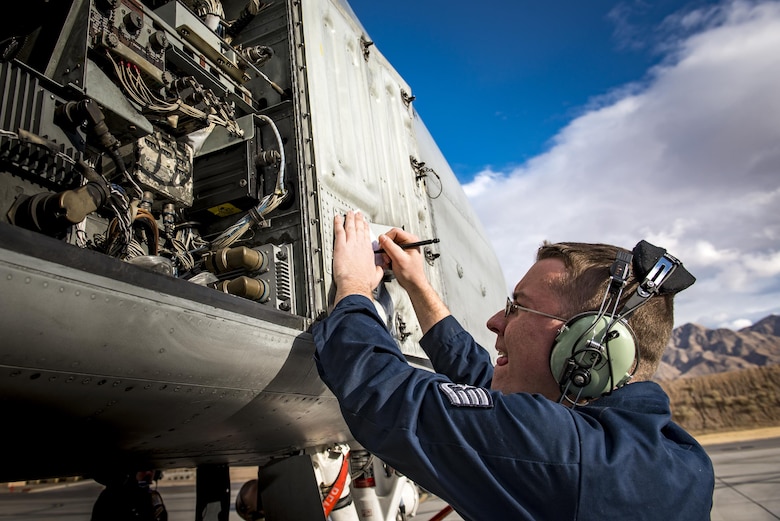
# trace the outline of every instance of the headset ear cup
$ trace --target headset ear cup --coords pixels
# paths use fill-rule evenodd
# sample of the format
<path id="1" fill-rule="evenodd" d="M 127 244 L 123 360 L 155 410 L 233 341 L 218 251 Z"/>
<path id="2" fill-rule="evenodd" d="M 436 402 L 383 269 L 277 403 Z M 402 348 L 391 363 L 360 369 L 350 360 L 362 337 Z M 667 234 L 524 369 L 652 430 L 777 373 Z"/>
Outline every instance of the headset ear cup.
<path id="1" fill-rule="evenodd" d="M 580 399 L 593 399 L 627 383 L 632 374 L 636 358 L 636 339 L 630 327 L 623 319 L 613 322 L 613 317 L 605 316 L 599 318 L 597 313 L 589 312 L 575 316 L 564 325 L 557 335 L 550 354 L 550 369 L 562 392 Z"/>

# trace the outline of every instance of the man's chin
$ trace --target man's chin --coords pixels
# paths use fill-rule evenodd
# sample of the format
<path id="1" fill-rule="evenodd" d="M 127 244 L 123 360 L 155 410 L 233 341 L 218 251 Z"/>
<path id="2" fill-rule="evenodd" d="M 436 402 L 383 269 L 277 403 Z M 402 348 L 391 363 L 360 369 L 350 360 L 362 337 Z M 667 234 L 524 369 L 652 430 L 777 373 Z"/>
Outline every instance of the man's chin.
<path id="1" fill-rule="evenodd" d="M 490 389 L 494 391 L 498 391 L 506 395 L 506 394 L 510 394 L 506 389 L 506 384 L 499 379 L 500 380 L 496 381 L 495 376 L 495 374 L 492 383 Z"/>

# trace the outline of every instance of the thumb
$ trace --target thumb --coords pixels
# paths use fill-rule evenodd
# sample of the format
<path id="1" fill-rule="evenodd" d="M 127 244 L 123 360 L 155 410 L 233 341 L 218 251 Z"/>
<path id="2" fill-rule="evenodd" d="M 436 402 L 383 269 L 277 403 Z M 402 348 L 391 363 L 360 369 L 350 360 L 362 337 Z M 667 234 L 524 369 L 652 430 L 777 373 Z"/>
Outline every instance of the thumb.
<path id="1" fill-rule="evenodd" d="M 374 288 L 378 287 L 381 283 L 384 277 L 384 269 L 380 266 L 375 266 L 375 272 L 374 276 L 373 285 Z"/>

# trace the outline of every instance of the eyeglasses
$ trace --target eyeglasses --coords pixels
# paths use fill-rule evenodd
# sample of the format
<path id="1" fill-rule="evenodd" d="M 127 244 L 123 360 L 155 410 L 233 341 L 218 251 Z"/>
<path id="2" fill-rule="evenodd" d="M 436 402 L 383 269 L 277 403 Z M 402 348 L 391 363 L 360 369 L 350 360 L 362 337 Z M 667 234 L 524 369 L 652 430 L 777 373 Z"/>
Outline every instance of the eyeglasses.
<path id="1" fill-rule="evenodd" d="M 515 310 L 519 310 L 528 312 L 540 315 L 560 321 L 567 322 L 567 320 L 563 318 L 553 315 L 531 309 L 520 305 L 513 302 L 511 298 L 507 297 L 505 312 L 505 318 L 508 318 Z"/>

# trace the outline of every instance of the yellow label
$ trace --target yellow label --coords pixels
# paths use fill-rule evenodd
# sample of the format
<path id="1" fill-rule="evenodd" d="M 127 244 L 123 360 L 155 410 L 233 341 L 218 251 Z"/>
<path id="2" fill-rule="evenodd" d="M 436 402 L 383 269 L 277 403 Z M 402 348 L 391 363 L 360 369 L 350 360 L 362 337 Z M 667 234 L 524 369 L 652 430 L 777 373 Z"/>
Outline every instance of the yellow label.
<path id="1" fill-rule="evenodd" d="M 221 205 L 213 207 L 207 210 L 218 217 L 224 217 L 239 213 L 243 211 L 230 203 L 226 203 Z"/>

